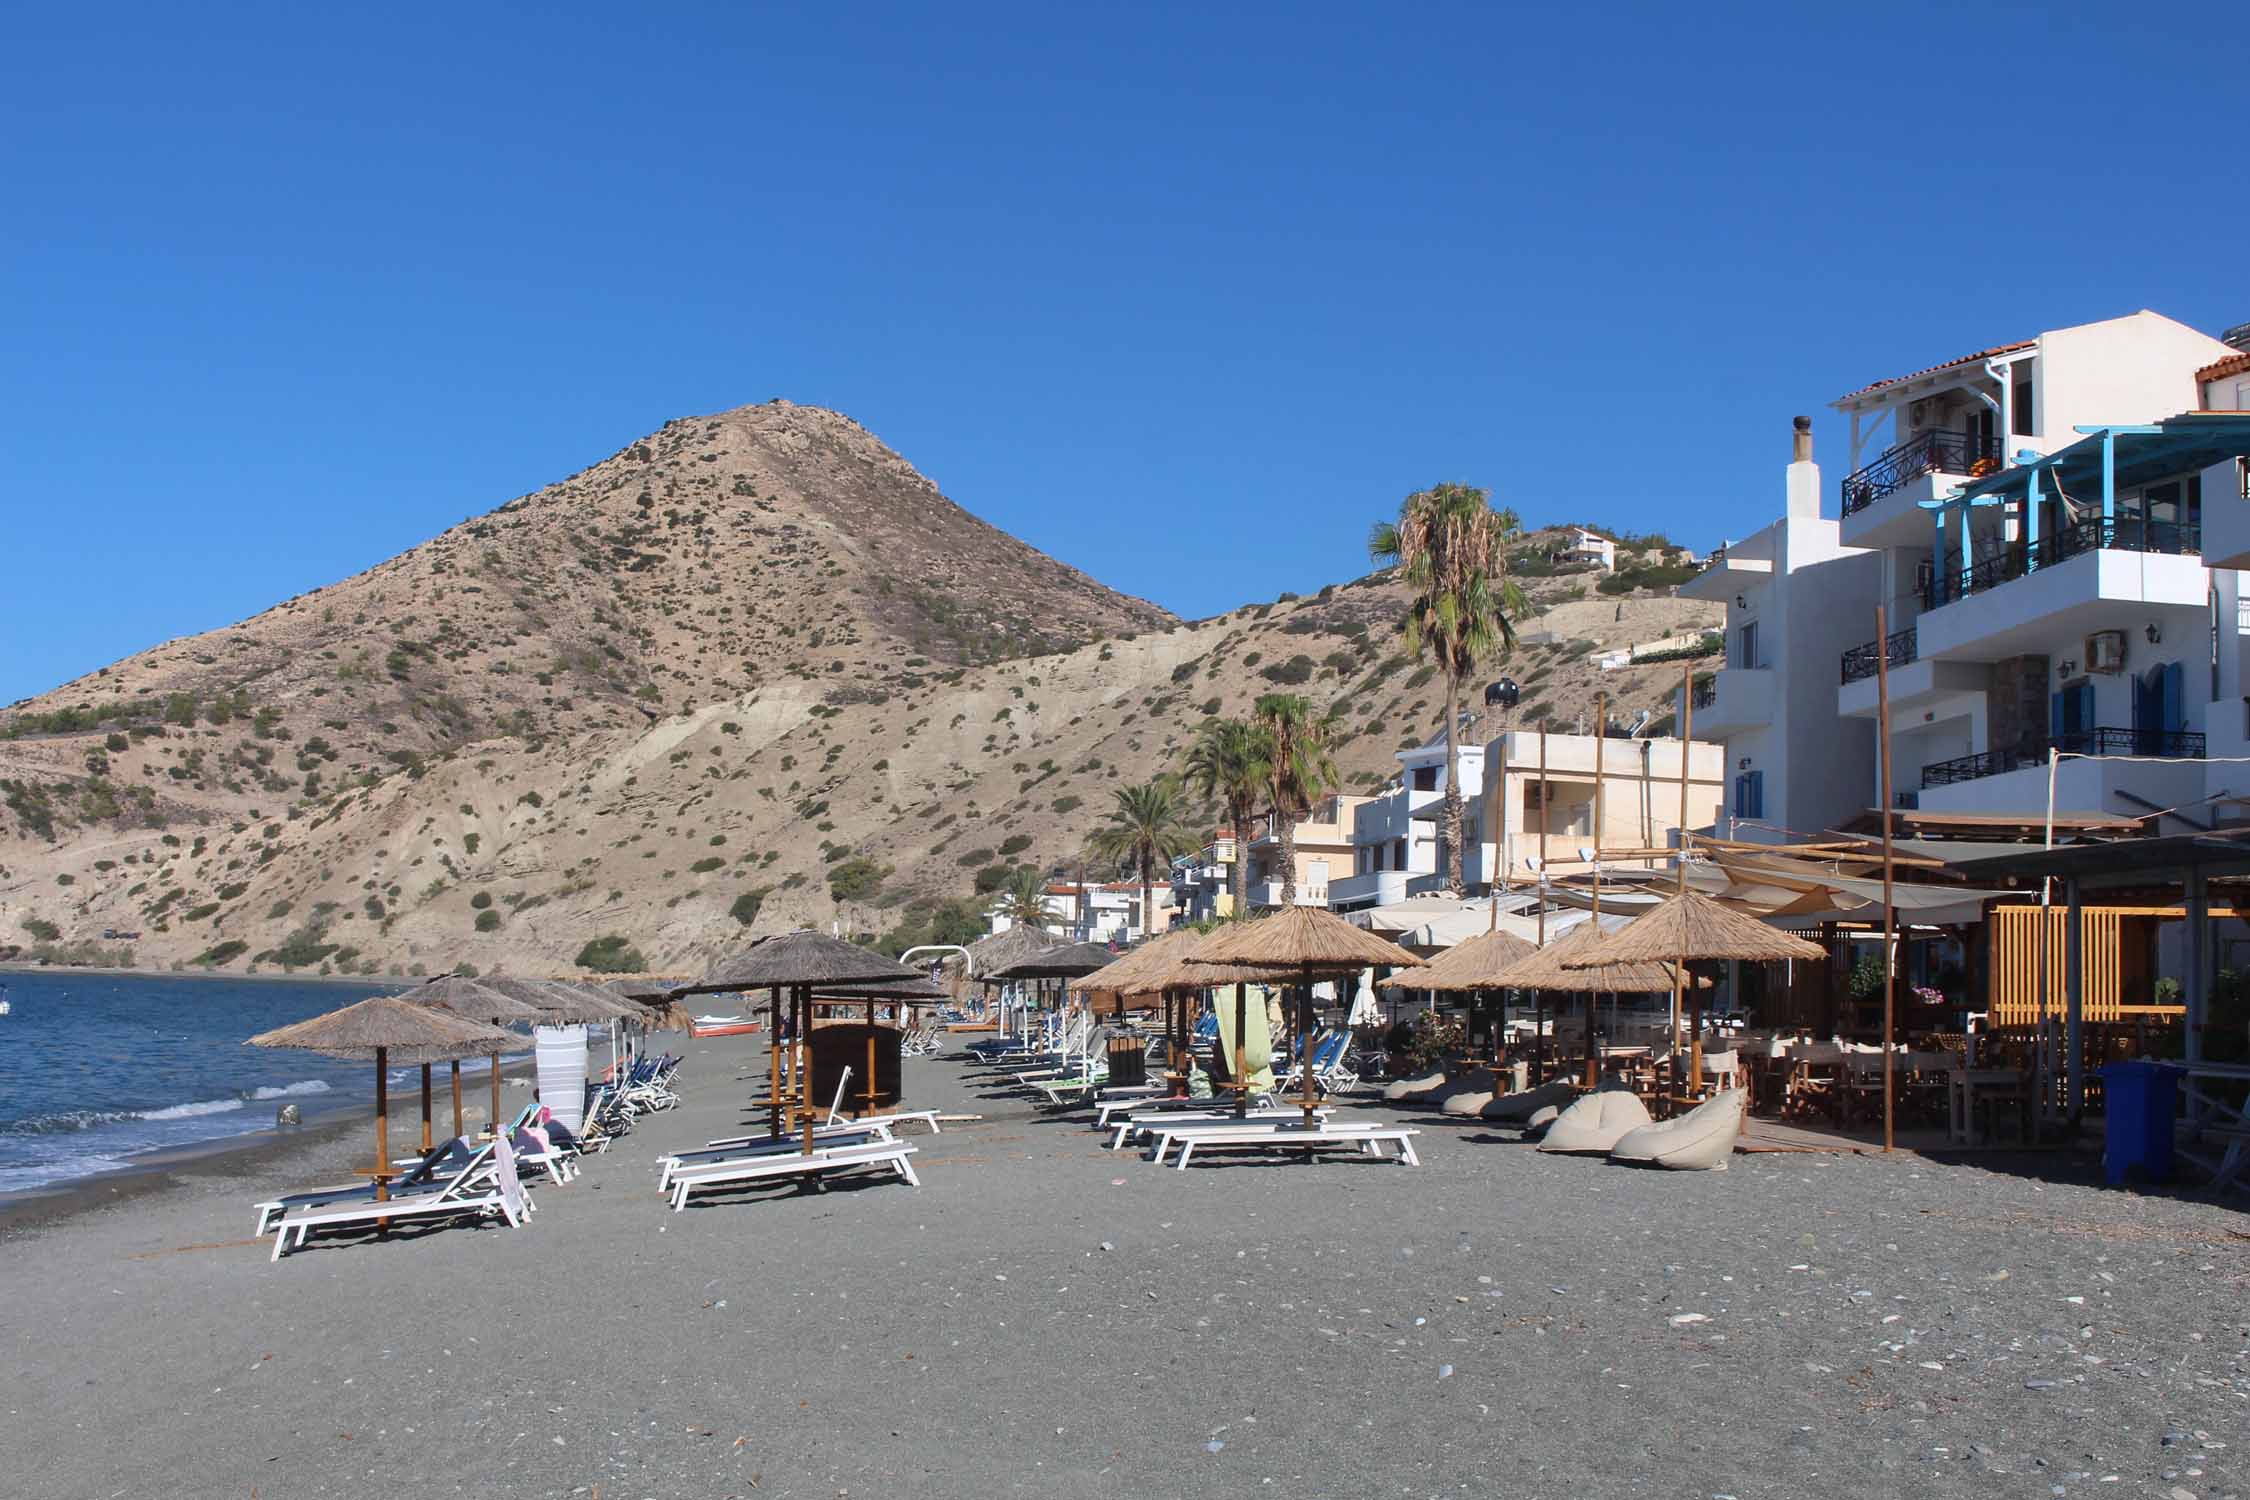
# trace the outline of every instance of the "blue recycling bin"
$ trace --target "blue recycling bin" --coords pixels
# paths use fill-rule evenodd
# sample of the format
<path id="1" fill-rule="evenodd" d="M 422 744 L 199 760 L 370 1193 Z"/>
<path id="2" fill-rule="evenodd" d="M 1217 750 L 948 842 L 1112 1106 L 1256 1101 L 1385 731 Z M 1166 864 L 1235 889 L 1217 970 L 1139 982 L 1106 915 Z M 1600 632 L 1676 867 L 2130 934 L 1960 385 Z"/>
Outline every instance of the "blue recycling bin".
<path id="1" fill-rule="evenodd" d="M 2178 1066 L 2142 1059 L 2108 1063 L 2100 1069 L 2104 1084 L 2106 1120 L 2104 1163 L 2106 1181 L 2111 1187 L 2122 1184 L 2130 1172 L 2138 1172 L 2146 1181 L 2165 1181 L 2172 1175 L 2174 1159 L 2174 1123 L 2177 1111 L 2177 1086 L 2186 1071 Z"/>

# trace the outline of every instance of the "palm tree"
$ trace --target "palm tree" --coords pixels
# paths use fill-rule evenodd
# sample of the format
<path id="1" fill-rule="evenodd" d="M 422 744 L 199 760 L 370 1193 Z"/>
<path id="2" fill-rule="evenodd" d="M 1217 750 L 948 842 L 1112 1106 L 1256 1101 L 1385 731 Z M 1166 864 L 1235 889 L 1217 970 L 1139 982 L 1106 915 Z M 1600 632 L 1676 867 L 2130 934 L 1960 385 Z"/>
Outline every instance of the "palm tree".
<path id="1" fill-rule="evenodd" d="M 1040 871 L 1024 865 L 1013 870 L 1000 890 L 996 913 L 1015 925 L 1043 929 L 1052 916 L 1044 900 L 1045 880 Z"/>
<path id="2" fill-rule="evenodd" d="M 1507 655 L 1516 643 L 1512 620 L 1528 611 L 1521 589 L 1506 577 L 1506 544 L 1520 526 L 1513 511 L 1492 509 L 1487 490 L 1449 482 L 1405 497 L 1397 520 L 1376 523 L 1367 542 L 1374 562 L 1398 564 L 1411 593 L 1402 630 L 1409 653 L 1428 659 L 1443 674 L 1446 685 L 1445 737 L 1447 766 L 1443 803 L 1444 880 L 1451 891 L 1464 889 L 1463 812 L 1458 745 L 1464 682 L 1488 659 Z"/>
<path id="3" fill-rule="evenodd" d="M 1247 862 L 1251 820 L 1265 797 L 1270 778 L 1267 763 L 1271 739 L 1257 723 L 1239 719 L 1209 719 L 1202 722 L 1186 762 L 1187 781 L 1206 797 L 1214 797 L 1222 804 L 1233 837 L 1234 855 L 1230 879 L 1233 911 L 1240 914 L 1245 908 L 1247 889 Z"/>
<path id="4" fill-rule="evenodd" d="M 1255 722 L 1265 738 L 1266 801 L 1282 851 L 1283 905 L 1294 906 L 1296 888 L 1295 825 L 1321 797 L 1337 785 L 1339 778 L 1328 736 L 1328 723 L 1302 695 L 1269 694 L 1259 697 L 1254 704 Z"/>
<path id="5" fill-rule="evenodd" d="M 1185 806 L 1178 780 L 1166 774 L 1143 784 L 1117 789 L 1109 822 L 1096 830 L 1091 843 L 1100 856 L 1127 863 L 1137 874 L 1141 897 L 1141 924 L 1144 936 L 1153 932 L 1152 879 L 1154 867 L 1195 846 L 1195 837 L 1187 827 Z"/>

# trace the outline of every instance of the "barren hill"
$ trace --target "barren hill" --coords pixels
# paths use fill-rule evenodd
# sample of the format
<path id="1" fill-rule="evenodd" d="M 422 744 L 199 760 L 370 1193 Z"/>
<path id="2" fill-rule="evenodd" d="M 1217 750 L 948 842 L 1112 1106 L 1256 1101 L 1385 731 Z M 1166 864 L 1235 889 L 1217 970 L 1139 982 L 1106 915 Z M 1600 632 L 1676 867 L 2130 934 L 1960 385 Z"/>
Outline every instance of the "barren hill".
<path id="1" fill-rule="evenodd" d="M 1331 709 L 1347 784 L 1364 790 L 1396 771 L 1393 752 L 1436 731 L 1440 685 L 1399 653 L 1397 588 L 1380 576 L 1190 624 L 1113 591 L 974 519 L 847 417 L 779 402 L 675 423 L 575 477 L 514 501 L 368 571 L 227 629 L 157 647 L 0 716 L 0 942 L 86 959 L 413 972 L 456 965 L 553 971 L 601 937 L 663 969 L 691 968 L 745 934 L 804 921 L 883 932 L 916 903 L 968 894 L 978 871 L 1076 860 L 1118 787 L 1172 767 L 1196 723 L 1285 685 Z M 1554 615 L 1524 622 L 1531 644 L 1504 668 L 1525 686 L 1517 720 L 1544 713 L 1566 728 L 1605 686 L 1621 717 L 1662 704 L 1678 665 L 1596 672 L 1594 650 L 1711 623 L 1711 610 L 1650 591 L 1611 600 L 1581 576 L 1530 580 Z"/>

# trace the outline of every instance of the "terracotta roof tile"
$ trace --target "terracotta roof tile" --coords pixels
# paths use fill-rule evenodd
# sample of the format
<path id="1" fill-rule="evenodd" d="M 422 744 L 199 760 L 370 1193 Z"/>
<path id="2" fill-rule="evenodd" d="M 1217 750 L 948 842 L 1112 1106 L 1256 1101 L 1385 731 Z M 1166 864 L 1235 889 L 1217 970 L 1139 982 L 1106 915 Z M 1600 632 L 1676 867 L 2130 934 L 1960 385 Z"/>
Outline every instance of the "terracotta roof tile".
<path id="1" fill-rule="evenodd" d="M 2250 351 L 2227 357 L 2196 371 L 2195 378 L 2198 384 L 2250 371 Z"/>
<path id="2" fill-rule="evenodd" d="M 1990 348 L 1899 376 L 1877 381 L 1838 398 L 1837 404 L 1854 400 L 1882 389 L 1950 369 L 2003 355 L 2033 348 L 2037 340 L 2026 340 Z"/>

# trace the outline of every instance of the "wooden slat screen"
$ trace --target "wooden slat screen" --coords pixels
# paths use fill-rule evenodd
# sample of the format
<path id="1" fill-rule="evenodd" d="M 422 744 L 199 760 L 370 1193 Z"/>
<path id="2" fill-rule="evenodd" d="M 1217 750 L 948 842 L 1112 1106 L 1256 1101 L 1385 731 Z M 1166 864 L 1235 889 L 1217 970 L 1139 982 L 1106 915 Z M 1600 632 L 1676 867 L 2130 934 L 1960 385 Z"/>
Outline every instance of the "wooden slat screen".
<path id="1" fill-rule="evenodd" d="M 2040 907 L 1994 907 L 1988 926 L 1990 937 L 1990 1024 L 1996 1027 L 2034 1027 L 2040 1019 L 2041 994 L 2038 971 Z M 2127 917 L 2181 918 L 2185 910 L 2173 907 L 2088 907 L 2082 907 L 2081 962 L 2083 981 L 2083 1019 L 2089 1023 L 2115 1023 L 2124 1020 L 2122 987 L 2124 924 Z M 2046 998 L 2047 1014 L 2059 1020 L 2066 1014 L 2065 943 L 2067 909 L 2059 905 L 2047 911 L 2049 973 Z"/>

